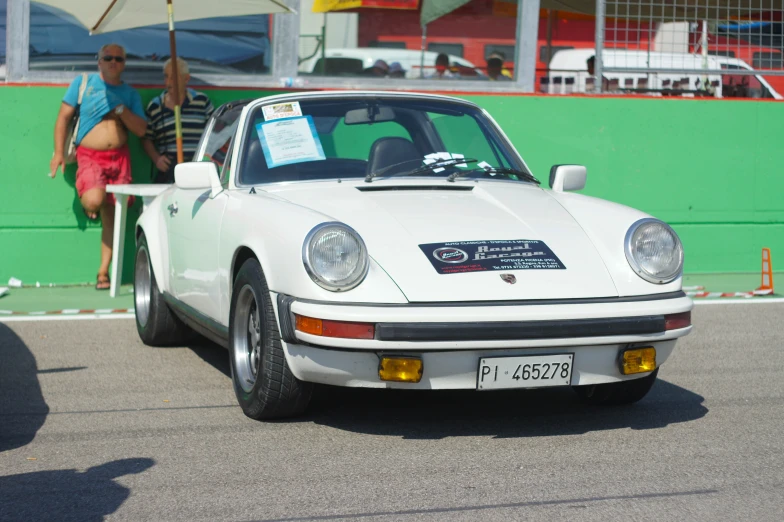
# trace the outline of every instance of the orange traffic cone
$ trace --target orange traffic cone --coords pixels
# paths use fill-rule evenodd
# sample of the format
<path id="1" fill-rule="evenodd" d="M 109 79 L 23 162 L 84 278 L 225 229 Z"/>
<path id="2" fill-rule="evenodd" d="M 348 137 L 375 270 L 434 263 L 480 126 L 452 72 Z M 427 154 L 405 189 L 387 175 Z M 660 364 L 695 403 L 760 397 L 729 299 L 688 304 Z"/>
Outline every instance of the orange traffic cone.
<path id="1" fill-rule="evenodd" d="M 762 272 L 761 276 L 762 278 L 760 287 L 754 291 L 754 295 L 769 295 L 774 293 L 773 280 L 773 275 L 770 251 L 770 248 L 762 248 Z"/>

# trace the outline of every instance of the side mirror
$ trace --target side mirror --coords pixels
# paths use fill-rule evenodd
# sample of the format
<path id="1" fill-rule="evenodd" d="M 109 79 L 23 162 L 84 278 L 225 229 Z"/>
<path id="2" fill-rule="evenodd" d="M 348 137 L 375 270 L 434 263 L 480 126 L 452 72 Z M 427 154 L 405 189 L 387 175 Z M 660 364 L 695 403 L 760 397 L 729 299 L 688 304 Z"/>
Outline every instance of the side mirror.
<path id="1" fill-rule="evenodd" d="M 205 162 L 188 162 L 179 164 L 175 166 L 174 176 L 176 186 L 181 189 L 212 189 L 211 197 L 215 196 L 223 190 L 220 181 L 216 165 L 210 161 Z"/>
<path id="2" fill-rule="evenodd" d="M 577 165 L 555 165 L 550 169 L 549 185 L 555 192 L 575 191 L 583 189 L 586 184 L 587 171 L 585 166 Z"/>

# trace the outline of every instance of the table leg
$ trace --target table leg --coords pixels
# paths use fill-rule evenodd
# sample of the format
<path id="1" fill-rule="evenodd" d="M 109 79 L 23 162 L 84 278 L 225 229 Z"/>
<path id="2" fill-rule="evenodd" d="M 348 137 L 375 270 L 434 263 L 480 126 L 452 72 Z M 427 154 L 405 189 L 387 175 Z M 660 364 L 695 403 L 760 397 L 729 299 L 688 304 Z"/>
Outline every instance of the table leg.
<path id="1" fill-rule="evenodd" d="M 143 206 L 141 212 L 142 213 L 147 210 L 148 207 L 157 196 L 158 195 L 154 196 L 142 196 Z"/>
<path id="2" fill-rule="evenodd" d="M 112 262 L 111 273 L 110 297 L 116 297 L 120 286 L 120 279 L 122 275 L 122 270 L 124 250 L 124 240 L 126 224 L 128 195 L 122 194 L 115 194 L 116 203 L 115 206 L 115 216 L 113 236 Z"/>

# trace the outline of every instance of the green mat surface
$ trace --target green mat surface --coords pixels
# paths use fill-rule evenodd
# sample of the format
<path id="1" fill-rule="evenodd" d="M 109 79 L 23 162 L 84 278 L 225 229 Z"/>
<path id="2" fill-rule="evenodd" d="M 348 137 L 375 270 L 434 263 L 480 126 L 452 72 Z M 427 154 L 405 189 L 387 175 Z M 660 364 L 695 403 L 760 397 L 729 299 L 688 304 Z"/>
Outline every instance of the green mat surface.
<path id="1" fill-rule="evenodd" d="M 100 310 L 129 309 L 133 308 L 133 285 L 122 285 L 119 290 L 118 296 L 114 298 L 110 297 L 108 290 L 97 290 L 92 286 L 50 287 L 39 287 L 9 288 L 7 293 L 0 298 L 0 310 L 25 313 L 36 312 L 50 312 L 62 310 Z"/>

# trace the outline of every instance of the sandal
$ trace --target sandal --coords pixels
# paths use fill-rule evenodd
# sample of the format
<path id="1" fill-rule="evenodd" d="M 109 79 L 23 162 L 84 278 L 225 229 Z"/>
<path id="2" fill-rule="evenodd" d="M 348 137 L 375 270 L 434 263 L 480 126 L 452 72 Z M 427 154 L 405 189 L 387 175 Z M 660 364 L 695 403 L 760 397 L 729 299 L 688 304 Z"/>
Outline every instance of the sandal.
<path id="1" fill-rule="evenodd" d="M 109 290 L 111 286 L 111 281 L 108 275 L 104 275 L 98 274 L 97 277 L 97 281 L 95 287 L 96 290 Z"/>

